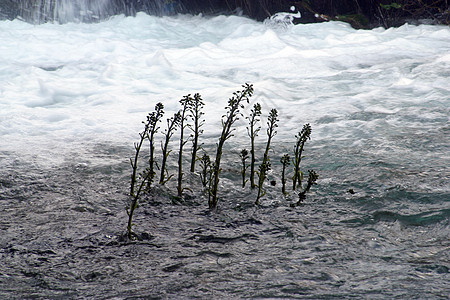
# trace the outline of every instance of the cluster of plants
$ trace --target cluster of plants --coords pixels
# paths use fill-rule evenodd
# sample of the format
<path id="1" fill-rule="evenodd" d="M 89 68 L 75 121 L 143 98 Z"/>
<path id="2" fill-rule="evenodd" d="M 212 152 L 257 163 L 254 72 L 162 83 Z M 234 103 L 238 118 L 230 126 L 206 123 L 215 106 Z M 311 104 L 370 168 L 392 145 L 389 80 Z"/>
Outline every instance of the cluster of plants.
<path id="1" fill-rule="evenodd" d="M 139 141 L 134 144 L 135 154 L 130 160 L 132 169 L 130 188 L 131 203 L 127 209 L 128 219 L 128 236 L 131 240 L 135 235 L 132 230 L 134 212 L 143 196 L 151 192 L 155 184 L 164 185 L 173 178 L 175 174 L 169 174 L 167 166 L 169 156 L 173 149 L 169 145 L 176 130 L 179 131 L 177 170 L 177 198 L 182 199 L 184 190 L 183 183 L 183 159 L 186 159 L 185 147 L 188 142 L 192 143 L 189 156 L 190 160 L 190 172 L 199 178 L 204 191 L 208 197 L 208 205 L 210 209 L 215 209 L 218 204 L 218 193 L 220 177 L 222 171 L 221 164 L 225 143 L 233 136 L 235 122 L 242 116 L 241 110 L 250 102 L 250 98 L 253 94 L 253 85 L 245 84 L 240 91 L 234 92 L 226 107 L 226 113 L 222 116 L 221 123 L 222 130 L 215 148 L 215 156 L 210 156 L 205 150 L 200 141 L 203 132 L 204 118 L 204 102 L 199 94 L 184 96 L 179 102 L 181 106 L 180 110 L 166 120 L 166 126 L 160 135 L 161 139 L 160 165 L 155 161 L 155 143 L 164 115 L 164 107 L 162 103 L 157 103 L 154 111 L 148 114 L 147 120 L 143 122 L 144 128 L 139 134 Z M 242 188 L 246 187 L 248 180 L 250 188 L 255 190 L 256 195 L 255 204 L 259 205 L 266 192 L 264 187 L 271 167 L 271 141 L 277 133 L 279 119 L 277 110 L 273 109 L 269 111 L 266 132 L 267 138 L 265 149 L 260 158 L 260 164 L 256 164 L 258 155 L 255 143 L 261 129 L 260 125 L 262 112 L 260 103 L 255 103 L 252 108 L 251 113 L 246 118 L 248 122 L 247 131 L 249 138 L 250 151 L 244 149 L 240 152 L 242 183 Z M 282 186 L 281 191 L 283 195 L 288 195 L 286 187 L 289 177 L 287 172 L 292 161 L 292 191 L 298 194 L 298 201 L 290 206 L 300 205 L 306 199 L 306 194 L 317 181 L 319 175 L 313 170 L 309 170 L 306 184 L 303 183 L 304 175 L 300 168 L 305 143 L 311 138 L 311 128 L 310 124 L 305 124 L 296 136 L 292 159 L 287 153 L 281 157 L 280 162 L 282 166 L 281 179 Z M 201 170 L 196 172 L 197 161 Z"/>

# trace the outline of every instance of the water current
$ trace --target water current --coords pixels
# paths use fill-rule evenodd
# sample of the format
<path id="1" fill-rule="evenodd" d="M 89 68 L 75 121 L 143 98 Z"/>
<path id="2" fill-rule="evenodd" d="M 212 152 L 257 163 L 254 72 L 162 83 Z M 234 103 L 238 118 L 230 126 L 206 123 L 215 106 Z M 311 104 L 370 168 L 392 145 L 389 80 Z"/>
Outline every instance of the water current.
<path id="1" fill-rule="evenodd" d="M 157 17 L 139 14 L 135 17 L 117 16 L 95 24 L 78 23 L 33 25 L 16 20 L 0 23 L 0 299 L 239 299 L 243 298 L 324 299 L 343 298 L 366 299 L 447 299 L 450 293 L 449 276 L 450 160 L 449 156 L 450 58 L 450 29 L 444 26 L 410 25 L 390 29 L 356 30 L 341 22 L 284 26 L 262 23 L 236 16 L 189 16 Z M 235 126 L 234 136 L 227 142 L 222 165 L 218 210 L 210 211 L 197 175 L 190 174 L 186 157 L 184 186 L 188 188 L 182 201 L 176 198 L 175 179 L 163 187 L 157 185 L 136 210 L 134 220 L 139 240 L 131 241 L 125 239 L 131 158 L 146 116 L 161 101 L 168 117 L 178 110 L 182 96 L 199 92 L 205 101 L 204 149 L 213 156 L 228 98 L 246 82 L 254 84 L 255 93 Z M 253 103 L 262 104 L 261 129 L 257 141 L 258 162 L 265 146 L 267 114 L 272 107 L 278 109 L 280 121 L 270 154 L 273 166 L 264 196 L 260 206 L 255 206 L 256 192 L 240 186 L 240 149 L 249 147 L 246 123 Z M 312 134 L 305 147 L 302 170 L 315 169 L 320 178 L 300 207 L 289 207 L 297 198 L 296 194 L 281 195 L 279 158 L 285 153 L 292 153 L 296 135 L 306 122 L 312 125 Z M 169 162 L 170 174 L 175 172 L 177 138 L 175 133 Z M 161 122 L 160 139 L 167 123 Z"/>

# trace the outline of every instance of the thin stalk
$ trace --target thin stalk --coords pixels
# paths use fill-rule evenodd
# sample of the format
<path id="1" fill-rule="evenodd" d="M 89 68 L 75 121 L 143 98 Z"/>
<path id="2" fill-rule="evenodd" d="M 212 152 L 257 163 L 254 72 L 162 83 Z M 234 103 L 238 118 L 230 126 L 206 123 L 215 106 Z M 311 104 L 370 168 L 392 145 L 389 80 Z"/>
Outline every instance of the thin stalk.
<path id="1" fill-rule="evenodd" d="M 183 97 L 180 101 L 182 108 L 180 116 L 180 120 L 179 124 L 180 130 L 180 142 L 179 146 L 178 167 L 178 174 L 177 187 L 178 197 L 182 197 L 182 181 L 183 175 L 182 164 L 183 148 L 187 141 L 188 140 L 184 141 L 184 130 L 186 126 L 185 124 L 186 118 L 186 114 L 192 104 L 193 98 L 188 95 Z"/>
<path id="2" fill-rule="evenodd" d="M 222 117 L 222 132 L 217 145 L 217 149 L 215 161 L 213 165 L 213 181 L 211 186 L 211 190 L 209 200 L 209 208 L 216 208 L 218 200 L 217 197 L 218 186 L 219 184 L 220 164 L 222 156 L 223 147 L 226 140 L 232 136 L 232 126 L 238 118 L 239 109 L 244 107 L 242 103 L 245 102 L 249 103 L 249 97 L 251 97 L 253 93 L 253 86 L 249 84 L 245 84 L 242 91 L 240 91 L 233 93 L 233 97 L 229 99 L 227 108 L 228 112 L 225 116 L 225 121 Z"/>
<path id="3" fill-rule="evenodd" d="M 278 126 L 277 122 L 279 121 L 278 117 L 278 113 L 276 109 L 272 109 L 269 114 L 267 125 L 268 123 L 267 134 L 268 138 L 263 158 L 263 163 L 268 161 L 269 159 L 269 153 L 271 141 L 272 139 L 277 133 L 276 129 Z"/>
<path id="4" fill-rule="evenodd" d="M 283 195 L 286 195 L 286 182 L 287 180 L 285 176 L 286 167 L 290 164 L 290 158 L 289 154 L 285 154 L 281 159 L 280 161 L 282 164 L 282 175 L 281 179 L 282 183 L 282 191 Z"/>
<path id="5" fill-rule="evenodd" d="M 134 212 L 138 205 L 138 201 L 140 197 L 140 195 L 146 183 L 150 186 L 154 176 L 154 173 L 150 173 L 150 169 L 147 169 L 142 175 L 141 173 L 142 180 L 136 193 L 131 195 L 133 199 L 132 198 L 132 202 L 130 206 L 130 210 L 126 210 L 129 217 L 127 226 L 128 236 L 129 239 L 132 239 L 135 234 L 132 232 L 132 228 L 134 224 L 132 222 Z"/>
<path id="6" fill-rule="evenodd" d="M 306 194 L 310 189 L 312 186 L 317 184 L 317 182 L 316 182 L 319 177 L 319 175 L 313 170 L 308 170 L 309 176 L 308 175 L 307 185 L 305 189 L 298 194 L 299 198 L 297 205 L 300 205 L 306 198 Z"/>
<path id="7" fill-rule="evenodd" d="M 171 151 L 169 150 L 168 149 L 168 145 L 170 140 L 180 121 L 181 116 L 180 112 L 176 112 L 173 117 L 169 119 L 167 119 L 167 128 L 164 134 L 165 136 L 165 141 L 163 146 L 162 144 L 162 154 L 163 154 L 161 167 L 160 184 L 164 184 L 172 177 L 170 176 L 166 181 L 165 177 L 166 173 L 166 164 L 167 158 Z"/>
<path id="8" fill-rule="evenodd" d="M 248 150 L 244 149 L 243 149 L 240 154 L 240 156 L 242 164 L 241 174 L 242 176 L 242 186 L 244 189 L 247 180 L 246 179 L 246 171 L 248 167 L 246 164 L 246 160 L 249 158 L 248 154 Z"/>
<path id="9" fill-rule="evenodd" d="M 298 135 L 296 135 L 297 140 L 296 144 L 294 148 L 294 167 L 293 186 L 293 190 L 296 190 L 297 186 L 298 185 L 301 189 L 302 173 L 300 170 L 300 163 L 302 159 L 302 154 L 304 147 L 305 142 L 309 139 L 310 139 L 311 131 L 311 127 L 309 123 L 304 125 L 301 131 Z"/>
<path id="10" fill-rule="evenodd" d="M 134 144 L 135 150 L 135 155 L 134 160 L 130 158 L 130 162 L 132 167 L 132 171 L 130 189 L 130 195 L 134 197 L 134 193 L 137 180 L 136 175 L 137 175 L 138 165 L 139 155 L 144 141 L 148 134 L 149 124 L 149 122 L 146 123 L 142 122 L 145 124 L 144 129 L 141 133 L 139 133 L 140 138 L 139 142 Z"/>
<path id="11" fill-rule="evenodd" d="M 250 138 L 251 145 L 250 152 L 251 159 L 250 166 L 250 185 L 253 190 L 256 186 L 255 181 L 255 164 L 256 160 L 255 155 L 255 139 L 258 135 L 258 133 L 261 127 L 260 127 L 255 124 L 260 121 L 259 117 L 261 114 L 261 105 L 258 103 L 256 103 L 251 110 L 250 116 L 246 118 L 249 120 L 249 127 L 247 127 L 247 132 Z"/>
<path id="12" fill-rule="evenodd" d="M 257 198 L 255 202 L 256 206 L 260 204 L 260 198 L 264 196 L 266 193 L 263 188 L 263 185 L 267 175 L 267 173 L 270 169 L 271 168 L 270 161 L 265 161 L 259 166 L 258 177 L 259 175 L 258 185 L 258 189 Z"/>
<path id="13" fill-rule="evenodd" d="M 137 207 L 139 198 L 144 185 L 150 181 L 153 174 L 148 170 L 141 175 L 142 180 L 137 189 L 138 178 L 137 177 L 138 164 L 140 152 L 145 139 L 147 138 L 149 129 L 151 123 L 149 119 L 147 119 L 147 123 L 143 122 L 144 124 L 144 130 L 139 134 L 140 138 L 139 142 L 134 144 L 135 150 L 135 154 L 134 159 L 129 159 L 132 167 L 132 171 L 130 187 L 130 196 L 132 197 L 132 201 L 130 205 L 130 209 L 126 211 L 129 217 L 127 229 L 128 231 L 128 236 L 131 240 L 133 234 L 132 231 L 132 220 L 134 211 Z"/>
<path id="14" fill-rule="evenodd" d="M 259 168 L 258 192 L 257 197 L 255 204 L 260 205 L 260 198 L 265 195 L 265 191 L 263 191 L 263 185 L 265 180 L 267 176 L 267 173 L 270 169 L 271 163 L 270 165 L 269 153 L 271 141 L 276 134 L 277 133 L 276 129 L 278 126 L 277 121 L 278 123 L 278 113 L 276 109 L 272 109 L 269 114 L 268 120 L 267 125 L 268 123 L 267 134 L 268 138 L 263 158 L 263 161 Z"/>
<path id="15" fill-rule="evenodd" d="M 193 143 L 192 150 L 192 154 L 191 161 L 190 172 L 195 172 L 195 166 L 197 159 L 197 153 L 201 146 L 199 143 L 199 137 L 203 132 L 201 128 L 205 121 L 201 119 L 204 114 L 202 111 L 204 104 L 200 95 L 201 94 L 195 93 L 193 101 L 190 107 L 190 112 L 193 120 L 192 131 L 193 129 L 192 142 Z"/>
<path id="16" fill-rule="evenodd" d="M 208 153 L 204 153 L 200 161 L 200 165 L 202 169 L 201 174 L 200 172 L 200 177 L 203 187 L 206 188 L 210 178 L 209 174 L 211 173 L 211 166 L 212 168 L 211 161 L 209 155 L 206 154 Z"/>
<path id="17" fill-rule="evenodd" d="M 154 143 L 154 136 L 160 128 L 156 125 L 160 121 L 164 114 L 164 110 L 163 112 L 164 107 L 162 103 L 157 103 L 155 107 L 155 111 L 148 115 L 147 119 L 149 126 L 148 132 L 147 136 L 149 141 L 149 172 L 153 174 L 154 172 L 154 163 L 155 165 L 154 154 L 155 150 Z M 149 180 L 148 184 L 147 189 L 150 189 L 150 184 L 151 182 Z"/>

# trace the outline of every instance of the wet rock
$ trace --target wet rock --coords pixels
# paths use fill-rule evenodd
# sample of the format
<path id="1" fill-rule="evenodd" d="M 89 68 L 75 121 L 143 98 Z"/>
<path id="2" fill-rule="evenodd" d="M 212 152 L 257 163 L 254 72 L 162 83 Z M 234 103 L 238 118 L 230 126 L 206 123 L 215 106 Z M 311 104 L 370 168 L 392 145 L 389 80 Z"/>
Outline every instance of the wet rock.
<path id="1" fill-rule="evenodd" d="M 184 266 L 184 264 L 182 263 L 178 263 L 176 264 L 170 265 L 163 268 L 162 269 L 163 272 L 173 272 Z"/>
<path id="2" fill-rule="evenodd" d="M 17 16 L 19 9 L 19 7 L 17 3 L 11 0 L 4 0 L 0 1 L 0 20 L 4 20 L 7 19 L 11 20 L 15 18 Z"/>

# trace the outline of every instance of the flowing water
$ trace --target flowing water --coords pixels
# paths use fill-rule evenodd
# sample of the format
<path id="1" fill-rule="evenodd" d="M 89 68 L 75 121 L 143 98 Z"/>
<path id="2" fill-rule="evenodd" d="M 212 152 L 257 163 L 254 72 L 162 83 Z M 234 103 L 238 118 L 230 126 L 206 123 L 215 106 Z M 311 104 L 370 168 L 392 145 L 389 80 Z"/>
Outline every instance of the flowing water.
<path id="1" fill-rule="evenodd" d="M 9 0 L 10 2 L 3 5 L 3 12 L 0 5 L 0 19 L 9 15 L 9 18 L 13 18 L 14 13 L 19 18 L 35 24 L 39 24 L 47 22 L 56 22 L 60 23 L 77 22 L 97 22 L 117 14 L 135 15 L 137 11 L 147 12 L 153 15 L 170 15 L 183 10 L 184 6 L 176 0 L 157 0 L 145 1 L 139 0 L 135 1 L 125 0 Z"/>
<path id="2" fill-rule="evenodd" d="M 19 21 L 0 21 L 0 299 L 70 299 L 195 298 L 214 299 L 265 298 L 446 299 L 449 295 L 449 239 L 450 193 L 449 180 L 450 28 L 425 25 L 387 29 L 356 30 L 341 22 L 287 26 L 259 22 L 236 16 L 189 16 L 157 17 L 139 14 L 135 17 L 117 16 L 95 24 L 78 23 L 33 25 Z M 175 179 L 164 187 L 156 186 L 135 211 L 137 241 L 125 239 L 131 158 L 147 114 L 161 101 L 168 117 L 180 108 L 178 102 L 185 94 L 201 93 L 205 103 L 204 148 L 212 156 L 221 128 L 220 119 L 230 96 L 246 82 L 254 84 L 255 93 L 235 126 L 234 136 L 227 142 L 222 164 L 218 209 L 210 212 L 197 175 L 190 174 L 186 155 L 184 186 L 188 188 L 182 201 L 176 198 Z M 255 207 L 256 191 L 241 187 L 239 150 L 250 147 L 245 124 L 252 105 L 258 101 L 262 106 L 261 129 L 257 141 L 259 160 L 265 146 L 267 114 L 272 107 L 278 109 L 280 121 L 270 154 L 273 166 L 266 189 L 261 205 Z M 282 196 L 279 158 L 285 153 L 292 153 L 296 135 L 306 122 L 312 125 L 312 138 L 306 142 L 302 170 L 314 169 L 321 176 L 301 207 L 290 207 L 297 199 L 296 193 Z M 174 134 L 169 171 L 174 174 L 178 140 Z M 167 124 L 163 120 L 158 140 Z"/>

